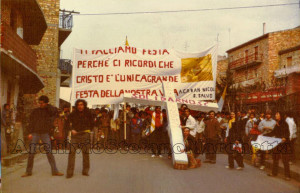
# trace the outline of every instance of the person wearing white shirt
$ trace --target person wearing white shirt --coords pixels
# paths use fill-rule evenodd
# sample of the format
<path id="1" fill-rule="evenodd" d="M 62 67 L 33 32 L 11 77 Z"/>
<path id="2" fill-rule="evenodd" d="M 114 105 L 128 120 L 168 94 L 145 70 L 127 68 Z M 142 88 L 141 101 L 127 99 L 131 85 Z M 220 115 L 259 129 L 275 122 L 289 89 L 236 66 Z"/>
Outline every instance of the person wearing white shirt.
<path id="1" fill-rule="evenodd" d="M 196 137 L 196 132 L 197 134 L 196 127 L 196 121 L 192 115 L 190 115 L 190 109 L 186 108 L 184 112 L 186 117 L 187 117 L 186 123 L 184 127 L 188 127 L 190 130 L 190 134 L 194 137 Z"/>
<path id="2" fill-rule="evenodd" d="M 223 119 L 221 116 L 221 113 L 219 111 L 216 115 L 216 119 L 217 119 L 220 124 Z"/>
<path id="3" fill-rule="evenodd" d="M 293 117 L 291 112 L 287 112 L 286 115 L 286 120 L 285 120 L 289 127 L 290 135 L 289 140 L 290 138 L 291 146 L 291 154 L 290 159 L 291 163 L 295 162 L 296 158 L 295 155 L 295 144 L 297 136 L 297 129 L 296 124 Z"/>
<path id="4" fill-rule="evenodd" d="M 203 133 L 205 128 L 204 117 L 206 115 L 201 113 L 197 118 L 196 125 L 196 130 L 197 134 L 203 135 Z"/>

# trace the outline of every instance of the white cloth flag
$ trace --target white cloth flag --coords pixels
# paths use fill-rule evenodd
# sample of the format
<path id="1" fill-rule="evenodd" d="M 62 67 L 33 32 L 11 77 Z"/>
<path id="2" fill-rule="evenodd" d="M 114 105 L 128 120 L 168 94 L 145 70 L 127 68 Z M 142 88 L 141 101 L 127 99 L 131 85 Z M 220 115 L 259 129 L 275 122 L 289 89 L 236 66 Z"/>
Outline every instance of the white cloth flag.
<path id="1" fill-rule="evenodd" d="M 261 135 L 259 135 L 256 141 L 251 141 L 251 145 L 256 148 L 264 151 L 270 150 L 274 148 L 280 143 L 281 143 L 282 139 L 281 138 L 269 137 Z"/>
<path id="2" fill-rule="evenodd" d="M 119 103 L 118 103 L 114 105 L 114 113 L 113 120 L 116 120 L 119 116 Z"/>

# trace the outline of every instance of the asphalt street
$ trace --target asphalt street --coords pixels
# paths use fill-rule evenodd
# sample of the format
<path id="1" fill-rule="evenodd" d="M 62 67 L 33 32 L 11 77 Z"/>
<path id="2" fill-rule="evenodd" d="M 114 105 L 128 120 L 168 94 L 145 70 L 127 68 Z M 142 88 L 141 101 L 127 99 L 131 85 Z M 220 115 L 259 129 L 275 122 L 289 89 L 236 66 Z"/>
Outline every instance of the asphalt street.
<path id="1" fill-rule="evenodd" d="M 299 183 L 292 181 L 288 182 L 279 177 L 276 178 L 268 177 L 265 172 L 246 164 L 243 171 L 226 169 L 227 160 L 227 156 L 222 154 L 217 154 L 217 164 L 202 163 L 201 167 L 196 169 L 182 170 L 177 170 L 173 169 L 171 160 L 168 160 L 166 156 L 162 158 L 151 158 L 151 154 L 123 154 L 119 152 L 112 154 L 105 153 L 97 154 L 91 154 L 91 163 L 90 176 L 85 176 L 81 175 L 82 163 L 82 158 L 81 154 L 76 155 L 76 165 L 73 178 L 67 180 L 65 176 L 60 177 L 52 176 L 46 155 L 40 154 L 36 155 L 34 164 L 33 175 L 26 178 L 21 178 L 21 175 L 25 172 L 26 160 L 10 168 L 2 167 L 2 187 L 4 193 L 106 193 L 139 193 L 143 192 L 150 193 L 191 193 L 195 192 L 210 193 L 300 193 Z M 58 169 L 65 174 L 66 171 L 68 154 L 55 154 Z M 203 160 L 202 156 L 199 157 Z"/>

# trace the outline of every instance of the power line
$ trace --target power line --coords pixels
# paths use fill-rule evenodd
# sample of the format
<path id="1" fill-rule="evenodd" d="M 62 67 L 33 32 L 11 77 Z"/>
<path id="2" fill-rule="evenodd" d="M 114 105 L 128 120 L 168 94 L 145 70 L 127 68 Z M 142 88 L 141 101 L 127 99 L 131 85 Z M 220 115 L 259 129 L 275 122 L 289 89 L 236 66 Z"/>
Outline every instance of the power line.
<path id="1" fill-rule="evenodd" d="M 233 7 L 215 8 L 196 9 L 188 10 L 174 10 L 156 11 L 150 11 L 132 12 L 117 12 L 99 13 L 95 13 L 77 14 L 73 15 L 76 16 L 84 16 L 97 15 L 101 16 L 106 15 L 124 15 L 143 14 L 149 14 L 166 13 L 170 13 L 189 12 L 198 12 L 211 11 L 226 10 L 241 9 L 258 8 L 269 7 L 284 6 L 295 5 L 299 5 L 299 3 L 288 3 L 284 4 L 275 4 L 263 5 L 247 6 Z"/>

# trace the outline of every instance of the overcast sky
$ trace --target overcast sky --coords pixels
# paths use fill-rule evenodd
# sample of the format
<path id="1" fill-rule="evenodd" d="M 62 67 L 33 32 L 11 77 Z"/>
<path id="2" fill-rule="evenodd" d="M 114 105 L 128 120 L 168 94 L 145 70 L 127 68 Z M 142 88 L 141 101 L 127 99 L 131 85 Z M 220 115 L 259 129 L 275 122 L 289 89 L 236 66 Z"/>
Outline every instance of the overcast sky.
<path id="1" fill-rule="evenodd" d="M 245 9 L 195 12 L 171 13 L 124 15 L 89 16 L 81 15 L 73 16 L 74 26 L 71 34 L 67 39 L 62 46 L 62 58 L 67 59 L 71 59 L 73 48 L 94 49 L 99 49 L 112 48 L 117 46 L 124 45 L 126 34 L 130 45 L 140 48 L 148 48 L 152 49 L 171 48 L 178 50 L 190 52 L 197 52 L 209 47 L 217 42 L 217 36 L 219 33 L 219 55 L 225 55 L 226 50 L 252 39 L 262 35 L 263 31 L 263 23 L 266 22 L 266 32 L 282 30 L 296 27 L 300 25 L 300 10 L 299 5 L 291 5 L 287 6 Z M 79 11 L 81 14 L 94 13 L 123 12 L 158 11 L 167 10 L 182 10 L 231 7 L 273 4 L 292 3 L 300 2 L 296 0 L 193 0 L 100 0 L 60 0 L 60 9 Z"/>

